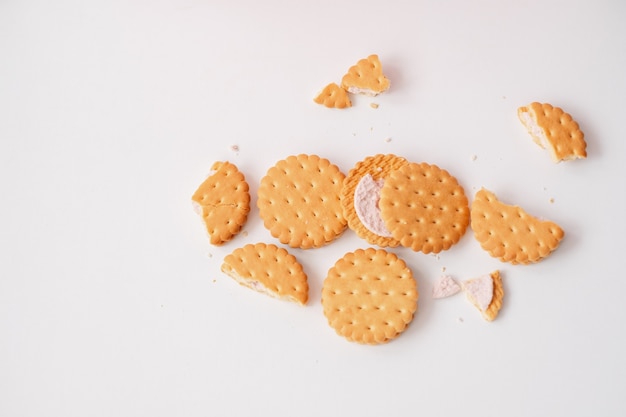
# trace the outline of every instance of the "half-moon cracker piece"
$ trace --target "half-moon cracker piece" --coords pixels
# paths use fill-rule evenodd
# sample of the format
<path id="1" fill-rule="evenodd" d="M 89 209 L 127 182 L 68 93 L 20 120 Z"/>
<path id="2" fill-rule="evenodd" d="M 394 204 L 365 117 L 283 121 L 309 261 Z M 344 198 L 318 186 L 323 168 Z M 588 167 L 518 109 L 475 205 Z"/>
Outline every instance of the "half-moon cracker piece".
<path id="1" fill-rule="evenodd" d="M 256 244 L 248 244 L 241 248 L 236 249 L 224 258 L 221 270 L 240 284 L 270 296 L 303 305 L 308 301 L 308 287 L 307 276 L 298 260 L 285 249 L 272 244 L 258 243 Z"/>
<path id="2" fill-rule="evenodd" d="M 502 280 L 499 271 L 497 270 L 489 274 L 479 277 L 466 280 L 461 282 L 461 286 L 465 293 L 467 298 L 481 313 L 484 319 L 488 321 L 493 321 L 497 316 L 501 308 L 504 295 Z"/>
<path id="3" fill-rule="evenodd" d="M 357 94 L 362 94 L 371 96 L 375 96 L 387 90 L 390 86 L 390 82 L 383 73 L 382 66 L 377 55 L 373 54 L 364 59 L 359 60 L 356 65 L 350 67 L 348 71 L 342 78 L 341 86 L 350 93 Z"/>
<path id="4" fill-rule="evenodd" d="M 314 99 L 314 101 L 319 104 L 321 104 L 329 108 L 336 108 L 341 109 L 351 107 L 352 105 L 347 91 L 335 83 L 329 83 Z"/>
<path id="5" fill-rule="evenodd" d="M 416 280 L 404 261 L 392 253 L 381 249 L 368 248 L 349 252 L 339 259 L 329 271 L 323 283 L 322 294 L 323 311 L 330 325 L 337 333 L 350 341 L 366 344 L 378 344 L 385 343 L 399 336 L 407 327 L 412 320 L 417 309 L 418 292 Z"/>
<path id="6" fill-rule="evenodd" d="M 438 253 L 456 244 L 465 233 L 469 222 L 469 204 L 463 188 L 454 176 L 435 165 L 424 163 L 410 163 L 390 173 L 381 191 L 380 198 L 381 217 L 392 234 L 403 246 L 425 253 Z"/>
<path id="7" fill-rule="evenodd" d="M 246 221 L 250 210 L 250 200 L 249 187 L 244 176 L 235 165 L 229 162 L 218 162 L 213 163 L 212 169 L 213 173 L 202 183 L 192 196 L 194 208 L 204 221 L 211 244 L 219 246 L 230 240 L 239 232 Z"/>
<path id="8" fill-rule="evenodd" d="M 394 247 L 398 246 L 400 242 L 392 236 L 386 236 L 380 235 L 369 229 L 360 219 L 357 213 L 356 205 L 367 203 L 356 199 L 371 199 L 380 200 L 380 194 L 357 195 L 356 191 L 363 178 L 370 174 L 372 181 L 385 181 L 392 172 L 409 163 L 405 158 L 390 154 L 376 154 L 356 163 L 354 167 L 350 170 L 344 180 L 340 198 L 343 214 L 347 221 L 349 228 L 356 232 L 358 236 L 364 239 L 369 243 L 384 247 Z"/>
<path id="9" fill-rule="evenodd" d="M 265 226 L 275 238 L 292 247 L 301 249 L 318 248 L 331 242 L 342 234 L 347 227 L 347 223 L 343 215 L 340 199 L 340 193 L 345 176 L 336 165 L 332 164 L 329 160 L 315 155 L 300 154 L 296 156 L 290 156 L 278 162 L 270 168 L 262 179 L 259 187 L 257 205 Z"/>
<path id="10" fill-rule="evenodd" d="M 550 155 L 553 161 L 557 163 L 565 160 L 582 159 L 587 157 L 584 135 L 577 122 L 573 120 L 572 116 L 558 107 L 553 107 L 551 104 L 534 102 L 526 106 L 518 107 L 518 117 L 536 143 L 541 147 L 550 151 Z"/>
<path id="11" fill-rule="evenodd" d="M 488 252 L 491 256 L 512 264 L 527 264 L 539 262 L 553 252 L 559 245 L 564 236 L 564 231 L 554 222 L 539 219 L 532 216 L 518 206 L 508 205 L 501 202 L 496 198 L 495 194 L 483 188 L 476 193 L 475 198 L 471 206 L 471 225 L 476 239 L 484 250 Z"/>

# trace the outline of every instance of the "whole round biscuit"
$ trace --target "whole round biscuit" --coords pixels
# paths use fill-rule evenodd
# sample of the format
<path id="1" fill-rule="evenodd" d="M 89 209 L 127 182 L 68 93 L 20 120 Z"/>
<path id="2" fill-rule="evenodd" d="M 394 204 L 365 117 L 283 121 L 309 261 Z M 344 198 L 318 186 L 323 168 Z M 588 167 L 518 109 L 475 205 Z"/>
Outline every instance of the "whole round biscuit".
<path id="1" fill-rule="evenodd" d="M 409 163 L 405 158 L 390 154 L 376 154 L 378 155 L 368 157 L 363 160 L 358 162 L 348 173 L 344 181 L 341 191 L 341 205 L 343 210 L 343 214 L 347 221 L 350 228 L 369 243 L 384 247 L 394 247 L 398 246 L 400 242 L 392 236 L 381 236 L 368 229 L 359 218 L 355 208 L 355 193 L 358 186 L 362 179 L 368 174 L 372 176 L 373 180 L 377 181 L 381 180 L 386 181 L 390 173 Z"/>
<path id="2" fill-rule="evenodd" d="M 388 342 L 401 334 L 412 320 L 417 308 L 418 293 L 417 284 L 411 271 L 402 260 L 394 254 L 381 249 L 367 248 L 345 254 L 328 272 L 323 284 L 322 293 L 323 310 L 329 324 L 340 335 L 351 341 L 366 344 L 378 344 Z"/>
<path id="3" fill-rule="evenodd" d="M 337 167 L 328 160 L 315 155 L 301 155 L 291 156 L 276 163 L 262 179 L 259 187 L 257 205 L 265 226 L 275 238 L 292 247 L 305 249 L 321 247 L 336 239 L 346 228 L 346 221 L 342 212 L 339 195 L 345 175 Z"/>
<path id="4" fill-rule="evenodd" d="M 229 162 L 218 162 L 213 163 L 212 169 L 214 172 L 199 186 L 192 196 L 192 200 L 196 210 L 201 215 L 212 245 L 221 245 L 233 238 L 241 229 L 245 223 L 250 209 L 250 200 L 249 187 L 244 176 L 235 165 Z"/>
<path id="5" fill-rule="evenodd" d="M 427 254 L 446 250 L 459 241 L 464 234 L 469 223 L 469 205 L 463 189 L 456 179 L 445 170 L 426 163 L 410 163 L 392 172 L 382 188 L 380 202 L 381 217 L 392 234 L 402 245 Z"/>

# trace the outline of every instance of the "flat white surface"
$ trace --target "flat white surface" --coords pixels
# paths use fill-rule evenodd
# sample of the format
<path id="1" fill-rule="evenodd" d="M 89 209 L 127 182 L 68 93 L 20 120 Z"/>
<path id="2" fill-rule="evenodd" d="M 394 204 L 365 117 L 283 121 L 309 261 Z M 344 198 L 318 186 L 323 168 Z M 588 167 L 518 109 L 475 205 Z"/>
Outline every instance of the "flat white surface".
<path id="1" fill-rule="evenodd" d="M 0 416 L 414 415 L 433 416 L 621 416 L 626 415 L 625 303 L 626 287 L 623 264 L 625 181 L 624 111 L 626 107 L 626 3 L 618 1 L 448 1 L 432 2 L 314 1 L 297 5 L 279 1 L 3 1 L 0 5 Z M 561 247 L 548 259 L 531 267 L 503 264 L 484 253 L 469 231 L 457 246 L 437 257 L 394 248 L 416 274 L 420 291 L 419 311 L 407 331 L 389 344 L 372 347 L 346 342 L 328 326 L 319 301 L 326 272 L 342 254 L 368 245 L 350 230 L 328 247 L 309 251 L 291 250 L 309 274 L 310 300 L 306 307 L 275 300 L 240 286 L 219 271 L 223 256 L 242 245 L 259 241 L 276 243 L 253 208 L 244 232 L 222 248 L 211 247 L 189 198 L 216 160 L 234 161 L 248 178 L 255 202 L 259 179 L 276 161 L 296 153 L 317 153 L 347 171 L 359 160 L 376 153 L 393 153 L 446 168 L 460 180 L 470 198 L 484 185 L 505 201 L 560 224 L 567 233 Z M 516 108 L 532 101 L 551 102 L 572 114 L 586 134 L 589 159 L 556 165 L 534 144 L 517 119 Z M 378 53 L 393 87 L 379 98 L 355 97 L 352 109 L 331 111 L 311 101 L 324 84 L 338 82 L 351 64 L 372 53 Z M 443 301 L 430 298 L 432 284 L 443 268 L 459 281 L 500 268 L 507 294 L 499 318 L 488 324 L 461 294 Z"/>

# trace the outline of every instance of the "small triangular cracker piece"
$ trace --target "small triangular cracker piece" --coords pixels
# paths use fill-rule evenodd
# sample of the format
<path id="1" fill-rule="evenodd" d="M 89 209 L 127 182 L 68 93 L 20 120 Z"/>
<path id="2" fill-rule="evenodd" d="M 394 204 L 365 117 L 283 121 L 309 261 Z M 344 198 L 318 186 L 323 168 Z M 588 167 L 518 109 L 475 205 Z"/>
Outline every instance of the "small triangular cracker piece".
<path id="1" fill-rule="evenodd" d="M 272 244 L 258 243 L 256 244 L 249 244 L 235 250 L 224 258 L 221 270 L 240 284 L 270 296 L 303 305 L 308 301 L 308 286 L 307 277 L 301 265 L 294 256 L 284 249 Z"/>
<path id="2" fill-rule="evenodd" d="M 352 66 L 343 77 L 341 85 L 347 91 L 354 94 L 363 94 L 371 96 L 375 96 L 387 90 L 390 86 L 390 80 L 386 78 L 383 73 L 382 66 L 377 55 L 369 55 L 366 59 L 359 60 L 356 65 Z"/>
<path id="3" fill-rule="evenodd" d="M 579 127 L 578 123 L 572 119 L 571 115 L 565 112 L 560 107 L 553 107 L 551 104 L 534 102 L 526 106 L 518 107 L 518 117 L 536 143 L 541 147 L 549 150 L 552 160 L 557 163 L 565 160 L 582 159 L 587 157 L 584 134 Z"/>
<path id="4" fill-rule="evenodd" d="M 481 313 L 484 319 L 488 321 L 493 321 L 497 316 L 502 306 L 502 302 L 504 294 L 500 273 L 496 270 L 490 274 L 466 280 L 461 283 L 462 288 L 465 293 L 467 298 Z"/>
<path id="5" fill-rule="evenodd" d="M 475 198 L 471 206 L 471 227 L 476 239 L 484 250 L 488 252 L 491 256 L 512 264 L 527 264 L 539 262 L 553 252 L 559 245 L 564 236 L 564 231 L 554 222 L 542 220 L 532 216 L 518 206 L 508 205 L 501 202 L 496 198 L 495 194 L 485 189 L 482 189 L 476 193 Z"/>
<path id="6" fill-rule="evenodd" d="M 441 275 L 434 283 L 432 296 L 436 299 L 448 297 L 456 294 L 462 289 L 453 278 L 447 275 Z"/>
<path id="7" fill-rule="evenodd" d="M 321 104 L 329 108 L 337 108 L 339 109 L 351 107 L 352 105 L 349 97 L 347 91 L 335 83 L 330 83 L 324 88 L 314 100 L 316 103 Z"/>
<path id="8" fill-rule="evenodd" d="M 203 219 L 211 244 L 219 246 L 230 240 L 239 232 L 246 221 L 250 208 L 250 200 L 249 187 L 244 176 L 235 165 L 229 162 L 218 162 L 214 163 L 211 169 L 213 173 L 201 184 L 192 196 L 192 202 L 196 211 Z"/>

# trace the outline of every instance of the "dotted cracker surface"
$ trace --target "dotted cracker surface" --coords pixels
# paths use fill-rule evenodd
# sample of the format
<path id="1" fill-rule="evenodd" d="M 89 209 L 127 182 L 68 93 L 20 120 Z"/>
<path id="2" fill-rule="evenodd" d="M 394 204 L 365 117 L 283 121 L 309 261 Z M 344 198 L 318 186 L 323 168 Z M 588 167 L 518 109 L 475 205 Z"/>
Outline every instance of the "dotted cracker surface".
<path id="1" fill-rule="evenodd" d="M 446 250 L 459 241 L 464 234 L 469 223 L 469 203 L 462 187 L 452 175 L 435 165 L 424 163 L 410 163 L 390 173 L 382 189 L 380 202 L 381 216 L 394 237 L 404 246 L 425 253 L 436 253 Z"/>
<path id="2" fill-rule="evenodd" d="M 239 232 L 246 221 L 250 208 L 250 200 L 249 187 L 244 176 L 235 165 L 229 162 L 215 162 L 212 168 L 215 172 L 202 183 L 192 196 L 192 200 L 195 204 L 205 224 L 212 245 L 221 245 L 230 240 Z"/>
<path id="3" fill-rule="evenodd" d="M 367 248 L 348 253 L 338 260 L 329 271 L 322 288 L 322 300 L 323 310 L 330 326 L 340 335 L 351 341 L 366 344 L 381 344 L 389 341 L 401 334 L 412 320 L 417 307 L 418 294 L 417 285 L 411 271 L 402 260 L 394 254 L 381 249 Z"/>
<path id="4" fill-rule="evenodd" d="M 347 219 L 348 225 L 360 237 L 364 239 L 369 243 L 384 247 L 395 247 L 399 245 L 399 241 L 392 237 L 387 237 L 378 235 L 369 230 L 360 220 L 355 209 L 355 192 L 358 185 L 361 180 L 366 174 L 370 174 L 375 181 L 381 180 L 386 181 L 390 173 L 409 163 L 406 159 L 392 154 L 376 154 L 378 155 L 368 157 L 363 160 L 358 162 L 348 173 L 344 181 L 341 191 L 341 205 L 343 209 L 343 215 Z"/>
<path id="5" fill-rule="evenodd" d="M 543 143 L 534 130 L 523 117 L 523 113 L 528 113 L 532 119 L 543 132 L 548 143 L 552 159 L 556 162 L 567 160 L 578 159 L 587 157 L 584 135 L 577 122 L 573 120 L 572 116 L 558 107 L 553 107 L 551 104 L 534 102 L 527 106 L 523 106 L 518 109 L 518 116 L 536 143 L 543 147 Z"/>
<path id="6" fill-rule="evenodd" d="M 299 154 L 280 161 L 268 171 L 261 181 L 258 193 L 257 205 L 265 226 L 275 238 L 292 247 L 307 249 L 320 247 L 336 239 L 347 227 L 340 203 L 340 193 L 345 176 L 338 167 L 327 160 L 316 155 Z"/>
<path id="7" fill-rule="evenodd" d="M 341 84 L 343 88 L 352 93 L 361 93 L 369 95 L 376 95 L 385 91 L 389 88 L 390 82 L 383 73 L 382 66 L 377 55 L 373 54 L 364 59 L 359 60 L 356 65 L 352 66 L 343 77 Z"/>
<path id="8" fill-rule="evenodd" d="M 554 222 L 540 220 L 530 215 L 518 206 L 508 205 L 497 200 L 496 195 L 484 188 L 477 192 L 471 207 L 471 227 L 478 242 L 491 256 L 512 264 L 527 264 L 541 261 L 555 250 L 564 236 L 564 231 Z"/>
<path id="9" fill-rule="evenodd" d="M 493 283 L 493 292 L 491 301 L 485 311 L 481 311 L 476 302 L 470 293 L 466 291 L 466 297 L 481 313 L 484 319 L 488 321 L 493 321 L 497 316 L 502 306 L 504 294 L 503 286 L 500 273 L 497 269 L 489 275 Z M 465 286 L 471 279 L 464 282 Z"/>
<path id="10" fill-rule="evenodd" d="M 241 284 L 274 297 L 283 299 L 305 305 L 308 299 L 308 287 L 307 276 L 295 257 L 286 250 L 272 244 L 258 243 L 256 244 L 249 244 L 235 250 L 224 258 L 221 270 Z"/>
<path id="11" fill-rule="evenodd" d="M 351 107 L 352 105 L 347 91 L 335 83 L 329 83 L 314 99 L 314 101 L 319 104 L 323 104 L 325 106 L 329 108 L 339 108 L 339 109 Z"/>

